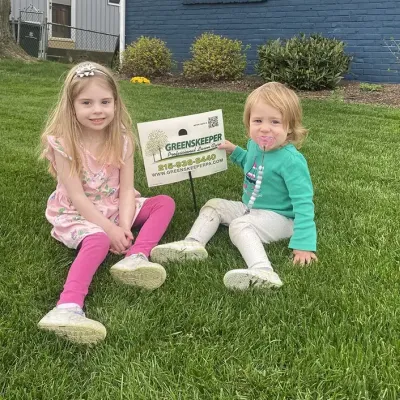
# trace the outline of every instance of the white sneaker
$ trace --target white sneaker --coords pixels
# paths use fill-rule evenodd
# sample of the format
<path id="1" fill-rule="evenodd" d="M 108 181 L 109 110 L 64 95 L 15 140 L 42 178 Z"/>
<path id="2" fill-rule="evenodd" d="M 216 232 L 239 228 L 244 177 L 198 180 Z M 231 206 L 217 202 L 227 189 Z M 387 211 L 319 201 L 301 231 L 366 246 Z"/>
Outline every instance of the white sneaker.
<path id="1" fill-rule="evenodd" d="M 106 328 L 99 322 L 86 318 L 84 313 L 80 307 L 76 306 L 77 307 L 65 308 L 54 308 L 39 321 L 38 326 L 41 329 L 51 331 L 60 336 L 64 337 L 73 342 L 84 344 L 93 344 L 103 340 L 106 336 Z"/>
<path id="2" fill-rule="evenodd" d="M 110 271 L 112 276 L 118 281 L 125 284 L 139 287 L 151 290 L 160 287 L 164 282 L 166 278 L 166 271 L 162 266 L 156 263 L 150 262 L 144 254 L 140 253 L 138 254 L 134 254 L 123 259 L 111 267 Z"/>
<path id="3" fill-rule="evenodd" d="M 225 275 L 223 280 L 226 287 L 230 289 L 244 290 L 255 287 L 256 288 L 280 288 L 283 284 L 278 275 L 273 270 L 266 268 L 253 268 L 251 269 L 239 269 L 228 271 Z"/>
<path id="4" fill-rule="evenodd" d="M 160 263 L 164 263 L 170 261 L 179 261 L 177 262 L 188 260 L 200 260 L 208 258 L 208 253 L 203 245 L 197 241 L 193 240 L 182 240 L 178 241 L 156 246 L 156 247 L 152 249 L 150 256 L 152 260 Z"/>

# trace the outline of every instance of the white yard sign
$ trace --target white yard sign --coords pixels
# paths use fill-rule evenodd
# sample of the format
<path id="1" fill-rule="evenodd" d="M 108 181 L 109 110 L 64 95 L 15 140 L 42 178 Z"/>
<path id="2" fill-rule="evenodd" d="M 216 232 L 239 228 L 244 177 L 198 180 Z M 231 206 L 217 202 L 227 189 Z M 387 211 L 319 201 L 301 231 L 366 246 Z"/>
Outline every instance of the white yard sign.
<path id="1" fill-rule="evenodd" d="M 193 178 L 200 177 L 220 172 L 227 169 L 226 150 L 218 150 L 217 146 L 224 141 L 224 131 L 222 110 L 217 110 L 204 113 L 138 124 L 138 129 L 147 179 L 149 187 L 157 186 L 181 181 L 189 178 L 189 171 Z"/>

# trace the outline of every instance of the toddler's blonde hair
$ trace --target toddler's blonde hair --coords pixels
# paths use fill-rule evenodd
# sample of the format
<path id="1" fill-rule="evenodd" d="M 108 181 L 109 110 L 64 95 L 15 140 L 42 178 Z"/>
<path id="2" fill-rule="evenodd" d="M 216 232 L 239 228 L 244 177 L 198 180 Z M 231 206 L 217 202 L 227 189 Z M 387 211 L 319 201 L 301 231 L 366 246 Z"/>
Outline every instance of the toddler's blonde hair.
<path id="1" fill-rule="evenodd" d="M 305 139 L 308 132 L 302 125 L 302 110 L 299 99 L 295 92 L 279 82 L 269 82 L 255 89 L 247 98 L 244 109 L 243 122 L 246 128 L 247 134 L 249 134 L 250 118 L 251 109 L 258 101 L 263 101 L 272 107 L 280 111 L 282 115 L 285 128 L 288 132 L 287 141 L 299 148 Z"/>
<path id="2" fill-rule="evenodd" d="M 105 146 L 103 151 L 99 158 L 99 163 L 107 163 L 120 167 L 123 163 L 123 156 L 124 134 L 133 144 L 132 135 L 132 121 L 124 104 L 120 95 L 118 86 L 112 72 L 107 68 L 99 64 L 91 62 L 90 63 L 94 68 L 94 76 L 77 77 L 77 70 L 88 62 L 83 62 L 73 67 L 68 73 L 60 92 L 58 101 L 55 107 L 50 114 L 41 137 L 41 158 L 45 158 L 49 148 L 47 137 L 51 135 L 58 138 L 62 138 L 68 154 L 72 159 L 71 164 L 71 173 L 80 175 L 82 170 L 82 160 L 80 156 L 79 148 L 81 129 L 80 125 L 76 117 L 74 107 L 74 101 L 90 82 L 97 81 L 100 85 L 104 85 L 112 91 L 114 99 L 115 110 L 113 120 L 108 126 Z M 56 177 L 56 172 L 51 162 L 49 165 L 49 172 Z"/>

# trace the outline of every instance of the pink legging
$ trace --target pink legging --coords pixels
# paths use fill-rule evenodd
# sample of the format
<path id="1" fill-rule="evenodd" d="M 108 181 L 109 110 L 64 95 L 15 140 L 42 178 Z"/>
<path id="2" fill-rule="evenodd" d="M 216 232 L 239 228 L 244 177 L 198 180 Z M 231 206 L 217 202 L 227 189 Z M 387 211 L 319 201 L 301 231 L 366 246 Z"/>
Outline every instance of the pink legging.
<path id="1" fill-rule="evenodd" d="M 107 235 L 103 232 L 99 232 L 85 237 L 81 243 L 81 246 L 77 256 L 71 266 L 65 283 L 64 288 L 57 305 L 68 303 L 74 303 L 82 307 L 88 291 L 89 286 L 96 271 L 107 255 L 110 247 L 110 241 Z M 127 252 L 126 256 L 139 253 L 143 253 L 148 257 L 152 248 L 156 246 L 165 232 L 171 220 L 175 210 L 175 205 L 174 201 L 171 197 L 164 195 L 158 195 L 145 201 L 134 223 L 132 228 L 141 228 L 132 246 Z"/>

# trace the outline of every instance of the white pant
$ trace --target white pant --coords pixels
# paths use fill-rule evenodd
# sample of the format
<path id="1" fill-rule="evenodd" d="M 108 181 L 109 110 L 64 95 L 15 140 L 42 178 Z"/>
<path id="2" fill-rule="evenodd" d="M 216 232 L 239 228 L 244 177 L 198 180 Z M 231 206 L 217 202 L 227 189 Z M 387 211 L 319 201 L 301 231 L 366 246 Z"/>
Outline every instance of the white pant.
<path id="1" fill-rule="evenodd" d="M 293 233 L 293 220 L 271 211 L 258 209 L 251 209 L 249 214 L 245 215 L 246 207 L 242 202 L 232 201 L 216 198 L 208 201 L 202 208 L 199 215 L 186 238 L 194 238 L 205 246 L 216 232 L 220 224 L 229 226 L 229 235 L 233 244 L 237 247 L 249 268 L 258 267 L 272 267 L 264 248 L 263 243 L 269 243 L 291 237 Z"/>

